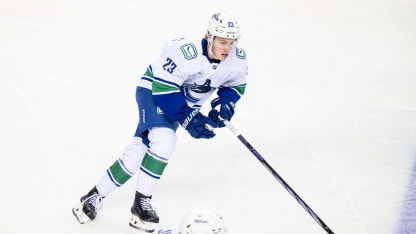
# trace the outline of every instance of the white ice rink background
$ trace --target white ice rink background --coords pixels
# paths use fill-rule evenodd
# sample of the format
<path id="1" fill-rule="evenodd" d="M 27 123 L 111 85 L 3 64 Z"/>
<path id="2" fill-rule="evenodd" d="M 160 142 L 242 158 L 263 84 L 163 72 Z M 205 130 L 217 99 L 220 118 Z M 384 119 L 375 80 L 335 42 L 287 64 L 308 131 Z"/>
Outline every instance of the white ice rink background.
<path id="1" fill-rule="evenodd" d="M 94 222 L 83 225 L 78 224 L 70 212 L 77 200 L 95 184 L 99 177 L 118 157 L 133 135 L 138 117 L 134 97 L 135 85 L 152 59 L 156 57 L 165 42 L 178 37 L 203 36 L 209 15 L 218 9 L 232 12 L 239 20 L 243 37 L 239 45 L 247 51 L 249 62 L 248 87 L 232 122 L 244 136 L 325 222 L 336 234 L 416 234 L 416 1 L 408 0 L 321 0 L 219 1 L 178 0 L 174 1 L 152 0 L 51 1 L 3 0 L 0 4 L 0 146 L 1 166 L 0 233 L 138 233 L 127 225 L 134 194 L 135 178 L 105 199 L 102 211 Z M 161 225 L 178 223 L 186 211 L 202 205 L 224 215 L 230 234 L 312 234 L 325 232 L 227 129 L 219 129 L 214 140 L 193 140 L 180 128 L 178 146 L 155 192 L 153 202 L 161 217 Z"/>

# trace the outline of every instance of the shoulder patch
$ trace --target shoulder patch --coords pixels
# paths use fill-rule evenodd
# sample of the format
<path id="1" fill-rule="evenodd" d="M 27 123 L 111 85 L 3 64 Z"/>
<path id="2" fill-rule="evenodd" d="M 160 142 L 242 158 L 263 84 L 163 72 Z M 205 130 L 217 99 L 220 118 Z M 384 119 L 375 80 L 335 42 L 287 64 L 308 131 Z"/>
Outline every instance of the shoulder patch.
<path id="1" fill-rule="evenodd" d="M 197 50 L 194 44 L 192 43 L 188 43 L 186 44 L 182 44 L 180 48 L 184 56 L 187 60 L 190 60 L 196 58 L 198 54 Z"/>
<path id="2" fill-rule="evenodd" d="M 241 59 L 246 59 L 246 54 L 244 50 L 239 48 L 236 48 L 236 56 Z"/>

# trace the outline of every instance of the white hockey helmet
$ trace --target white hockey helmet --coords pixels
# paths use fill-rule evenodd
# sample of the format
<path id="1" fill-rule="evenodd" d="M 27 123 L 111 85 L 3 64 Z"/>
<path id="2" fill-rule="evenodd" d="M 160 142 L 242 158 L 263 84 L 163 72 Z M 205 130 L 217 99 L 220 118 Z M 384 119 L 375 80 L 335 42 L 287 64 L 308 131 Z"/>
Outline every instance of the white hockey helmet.
<path id="1" fill-rule="evenodd" d="M 200 208 L 195 208 L 187 213 L 183 218 L 181 223 L 180 230 L 180 234 L 226 234 L 227 230 L 223 220 L 222 216 L 206 209 Z"/>
<path id="2" fill-rule="evenodd" d="M 227 14 L 221 13 L 216 13 L 211 16 L 211 17 L 208 23 L 207 31 L 208 37 L 212 40 L 214 36 L 217 36 L 222 38 L 233 39 L 239 39 L 240 37 L 240 31 L 239 26 L 237 21 L 234 17 Z"/>

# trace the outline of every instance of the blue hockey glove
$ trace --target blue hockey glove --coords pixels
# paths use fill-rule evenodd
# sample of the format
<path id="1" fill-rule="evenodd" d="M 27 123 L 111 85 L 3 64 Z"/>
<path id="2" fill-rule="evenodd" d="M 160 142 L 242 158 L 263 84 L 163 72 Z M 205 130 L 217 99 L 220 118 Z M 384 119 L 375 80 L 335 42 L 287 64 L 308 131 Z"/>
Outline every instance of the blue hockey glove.
<path id="1" fill-rule="evenodd" d="M 222 120 L 226 120 L 230 121 L 235 111 L 235 106 L 233 102 L 224 99 L 218 98 L 216 98 L 212 100 L 211 105 L 212 109 L 208 114 L 209 118 L 215 122 L 218 126 L 219 127 L 224 127 L 225 125 Z M 219 107 L 219 108 L 216 107 L 220 106 Z"/>
<path id="2" fill-rule="evenodd" d="M 201 138 L 209 139 L 214 137 L 215 135 L 213 129 L 217 127 L 217 124 L 214 122 L 209 118 L 203 115 L 196 109 L 189 108 L 186 112 L 186 116 L 183 120 L 179 120 L 179 122 L 183 128 L 187 130 L 190 134 L 193 137 L 198 139 Z"/>

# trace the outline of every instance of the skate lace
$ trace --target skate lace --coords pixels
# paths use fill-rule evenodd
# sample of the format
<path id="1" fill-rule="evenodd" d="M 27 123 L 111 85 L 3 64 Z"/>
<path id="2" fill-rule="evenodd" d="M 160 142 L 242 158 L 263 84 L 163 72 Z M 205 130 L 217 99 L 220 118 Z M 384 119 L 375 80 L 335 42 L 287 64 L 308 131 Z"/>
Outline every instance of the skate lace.
<path id="1" fill-rule="evenodd" d="M 94 208 L 95 212 L 97 212 L 101 209 L 102 205 L 102 199 L 100 195 L 95 193 L 93 194 L 89 197 L 86 199 L 86 203 L 92 205 Z"/>
<path id="2" fill-rule="evenodd" d="M 140 205 L 143 210 L 148 210 L 152 211 L 153 210 L 151 204 L 151 199 L 149 198 L 140 198 Z"/>

